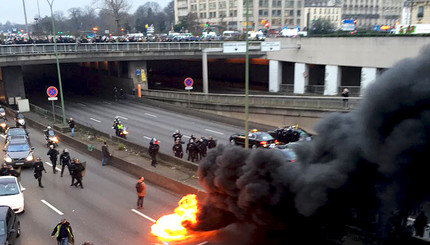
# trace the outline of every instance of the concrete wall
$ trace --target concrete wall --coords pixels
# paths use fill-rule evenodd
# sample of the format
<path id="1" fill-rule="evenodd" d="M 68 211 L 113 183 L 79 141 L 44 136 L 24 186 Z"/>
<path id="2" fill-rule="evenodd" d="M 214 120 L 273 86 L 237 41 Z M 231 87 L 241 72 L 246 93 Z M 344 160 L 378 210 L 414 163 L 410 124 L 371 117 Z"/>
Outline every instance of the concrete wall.
<path id="1" fill-rule="evenodd" d="M 11 67 L 3 67 L 2 69 L 2 73 L 4 90 L 4 95 L 6 98 L 6 103 L 8 102 L 8 98 L 15 97 L 17 97 L 26 98 L 25 94 L 22 67 L 18 66 L 15 66 Z"/>
<path id="2" fill-rule="evenodd" d="M 282 49 L 278 52 L 267 52 L 267 59 L 274 60 L 312 64 L 347 66 L 386 68 L 390 67 L 399 61 L 403 59 L 417 56 L 423 47 L 430 44 L 430 37 L 408 37 L 402 36 L 400 37 L 331 37 L 299 38 L 284 38 L 268 39 L 265 41 L 280 41 L 283 46 L 300 44 L 301 48 L 297 50 L 295 49 Z"/>

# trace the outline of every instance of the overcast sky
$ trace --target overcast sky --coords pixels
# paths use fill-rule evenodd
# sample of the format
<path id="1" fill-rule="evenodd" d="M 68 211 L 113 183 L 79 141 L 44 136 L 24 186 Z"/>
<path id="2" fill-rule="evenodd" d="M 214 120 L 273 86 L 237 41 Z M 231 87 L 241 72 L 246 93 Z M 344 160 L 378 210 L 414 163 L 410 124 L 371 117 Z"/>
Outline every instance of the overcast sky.
<path id="1" fill-rule="evenodd" d="M 9 20 L 13 23 L 25 24 L 25 21 L 22 0 L 0 0 L 0 23 L 4 23 Z M 34 22 L 34 17 L 38 15 L 38 9 L 37 2 L 39 1 L 40 11 L 42 17 L 50 14 L 50 9 L 47 0 L 29 0 L 25 0 L 27 16 L 28 23 Z M 92 0 L 54 0 L 54 11 L 63 11 L 64 15 L 68 16 L 67 10 L 74 7 L 84 7 L 92 4 Z M 132 6 L 129 12 L 133 13 L 141 5 L 148 1 L 158 2 L 163 9 L 171 0 L 128 0 Z"/>

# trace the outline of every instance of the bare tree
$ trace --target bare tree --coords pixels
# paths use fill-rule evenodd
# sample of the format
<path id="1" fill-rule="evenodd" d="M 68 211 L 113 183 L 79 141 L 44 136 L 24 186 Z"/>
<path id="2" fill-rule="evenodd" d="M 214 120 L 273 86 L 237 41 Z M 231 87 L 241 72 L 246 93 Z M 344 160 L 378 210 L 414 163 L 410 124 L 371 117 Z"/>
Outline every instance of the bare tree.
<path id="1" fill-rule="evenodd" d="M 120 32 L 120 21 L 124 16 L 129 9 L 130 7 L 128 0 L 95 0 L 95 2 L 98 2 L 102 4 L 102 8 L 109 11 L 110 14 L 114 17 L 116 24 L 117 30 L 117 34 L 121 33 Z"/>

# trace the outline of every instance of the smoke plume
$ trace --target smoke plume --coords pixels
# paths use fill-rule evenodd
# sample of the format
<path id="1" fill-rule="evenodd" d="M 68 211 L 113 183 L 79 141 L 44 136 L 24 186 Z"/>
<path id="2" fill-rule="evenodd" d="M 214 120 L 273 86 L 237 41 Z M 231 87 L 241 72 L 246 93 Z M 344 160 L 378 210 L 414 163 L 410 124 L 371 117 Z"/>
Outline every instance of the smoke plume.
<path id="1" fill-rule="evenodd" d="M 255 236 L 246 244 L 305 244 L 305 242 L 318 242 L 318 244 L 345 244 L 345 237 L 352 227 L 357 227 L 358 233 L 382 243 L 399 236 L 398 225 L 418 206 L 429 200 L 430 189 L 426 182 L 430 169 L 428 158 L 430 151 L 430 47 L 422 51 L 420 57 L 404 60 L 385 72 L 373 83 L 368 87 L 357 109 L 348 113 L 332 113 L 323 118 L 315 127 L 317 135 L 313 141 L 300 143 L 296 149 L 298 160 L 294 163 L 286 163 L 279 152 L 265 149 L 247 150 L 238 147 L 220 146 L 209 153 L 207 160 L 199 166 L 199 176 L 202 185 L 209 194 L 202 207 L 195 230 L 214 230 L 223 228 L 233 224 L 238 227 L 244 226 L 241 236 Z M 364 237 L 361 241 L 366 244 Z M 231 244 L 240 244 L 232 241 Z"/>

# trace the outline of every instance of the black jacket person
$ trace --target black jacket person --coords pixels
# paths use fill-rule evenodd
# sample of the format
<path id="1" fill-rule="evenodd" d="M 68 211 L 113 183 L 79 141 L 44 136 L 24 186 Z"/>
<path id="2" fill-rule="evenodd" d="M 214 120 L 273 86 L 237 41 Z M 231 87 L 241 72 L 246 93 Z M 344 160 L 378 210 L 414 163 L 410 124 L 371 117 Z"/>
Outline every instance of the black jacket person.
<path id="1" fill-rule="evenodd" d="M 58 150 L 55 149 L 53 145 L 50 145 L 50 149 L 47 153 L 47 156 L 48 154 L 52 163 L 53 171 L 54 175 L 56 173 L 56 169 L 57 159 L 59 154 Z"/>
<path id="2" fill-rule="evenodd" d="M 71 160 L 70 155 L 67 149 L 64 149 L 62 154 L 60 156 L 60 165 L 62 165 L 61 172 L 61 177 L 63 177 L 64 170 L 67 165 L 68 170 L 70 175 L 72 175 L 71 170 L 70 163 L 71 165 Z"/>
<path id="3" fill-rule="evenodd" d="M 36 160 L 36 161 L 33 166 L 34 172 L 34 177 L 38 180 L 39 186 L 39 187 L 43 188 L 42 181 L 42 172 L 44 171 L 46 174 L 46 171 L 44 167 L 40 157 L 39 156 Z"/>

